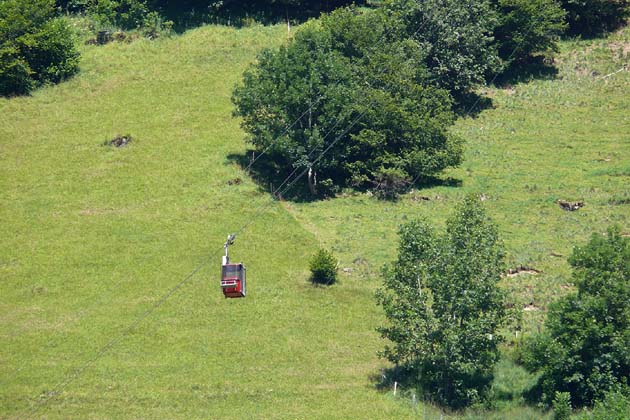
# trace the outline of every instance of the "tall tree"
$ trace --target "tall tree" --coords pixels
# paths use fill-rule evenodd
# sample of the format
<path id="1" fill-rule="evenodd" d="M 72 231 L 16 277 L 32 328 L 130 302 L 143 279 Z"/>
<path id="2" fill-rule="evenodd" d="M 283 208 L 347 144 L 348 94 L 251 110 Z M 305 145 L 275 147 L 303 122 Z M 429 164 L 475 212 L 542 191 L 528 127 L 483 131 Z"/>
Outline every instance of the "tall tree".
<path id="1" fill-rule="evenodd" d="M 373 186 L 380 174 L 395 172 L 399 178 L 406 180 L 435 174 L 447 167 L 459 164 L 462 154 L 461 141 L 446 130 L 454 121 L 449 94 L 427 82 L 428 73 L 424 64 L 425 50 L 421 44 L 402 35 L 404 30 L 381 10 L 364 13 L 349 9 L 342 9 L 302 27 L 292 42 L 276 50 L 266 50 L 259 57 L 258 62 L 245 73 L 243 83 L 234 90 L 235 114 L 243 118 L 242 125 L 256 149 L 265 150 L 275 163 L 283 176 L 292 169 L 309 172 L 309 184 L 313 193 L 347 186 L 364 187 Z M 320 188 L 316 191 L 316 177 Z"/>
<path id="2" fill-rule="evenodd" d="M 53 0 L 1 0 L 0 5 L 0 95 L 9 95 L 26 94 L 36 87 L 48 82 L 56 83 L 78 71 L 79 54 L 74 45 L 74 35 L 65 20 L 56 17 L 56 11 Z"/>
<path id="3" fill-rule="evenodd" d="M 532 371 L 540 371 L 539 389 L 542 401 L 550 404 L 556 392 L 570 392 L 573 406 L 590 406 L 597 400 L 601 400 L 607 391 L 615 391 L 619 385 L 627 384 L 630 374 L 630 239 L 622 236 L 618 228 L 610 228 L 607 236 L 594 235 L 586 246 L 576 248 L 569 261 L 573 269 L 573 281 L 578 291 L 562 298 L 550 308 L 543 333 L 530 338 L 522 356 L 525 366 Z"/>
<path id="4" fill-rule="evenodd" d="M 493 368 L 499 357 L 498 345 L 502 340 L 498 330 L 505 323 L 504 294 L 497 285 L 503 270 L 504 251 L 494 224 L 486 215 L 478 199 L 469 196 L 456 209 L 454 214 L 447 222 L 446 234 L 437 234 L 429 224 L 423 221 L 414 221 L 401 227 L 397 260 L 384 268 L 384 286 L 377 292 L 377 300 L 384 310 L 389 325 L 380 328 L 381 335 L 391 342 L 381 354 L 390 361 L 410 371 L 425 394 L 450 408 L 461 408 L 482 400 L 491 385 Z"/>

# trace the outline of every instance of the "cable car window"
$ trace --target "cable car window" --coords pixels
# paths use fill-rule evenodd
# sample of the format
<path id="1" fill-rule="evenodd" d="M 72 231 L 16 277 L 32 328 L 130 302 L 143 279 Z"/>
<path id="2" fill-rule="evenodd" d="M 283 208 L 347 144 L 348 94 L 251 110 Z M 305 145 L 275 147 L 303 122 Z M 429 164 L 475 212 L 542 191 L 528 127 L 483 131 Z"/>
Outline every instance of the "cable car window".
<path id="1" fill-rule="evenodd" d="M 235 264 L 233 265 L 227 265 L 223 266 L 223 277 L 240 277 L 240 274 L 242 270 L 242 266 L 239 264 Z"/>

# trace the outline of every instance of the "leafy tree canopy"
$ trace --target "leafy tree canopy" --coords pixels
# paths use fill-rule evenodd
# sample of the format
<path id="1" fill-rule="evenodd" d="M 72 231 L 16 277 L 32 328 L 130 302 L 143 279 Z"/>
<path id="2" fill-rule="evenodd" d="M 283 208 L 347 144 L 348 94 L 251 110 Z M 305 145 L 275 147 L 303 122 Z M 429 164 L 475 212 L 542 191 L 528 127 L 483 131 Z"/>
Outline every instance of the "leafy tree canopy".
<path id="1" fill-rule="evenodd" d="M 56 11 L 53 0 L 1 0 L 0 5 L 0 95 L 4 96 L 29 93 L 33 88 L 48 82 L 57 82 L 77 72 L 79 55 L 74 45 L 74 35 L 66 22 L 56 16 Z"/>
<path id="2" fill-rule="evenodd" d="M 469 196 L 456 210 L 447 223 L 446 233 L 441 235 L 424 221 L 414 221 L 401 227 L 397 260 L 384 268 L 384 286 L 377 292 L 377 300 L 384 310 L 389 325 L 380 328 L 381 335 L 390 341 L 382 354 L 392 362 L 409 370 L 426 395 L 442 404 L 452 408 L 461 408 L 482 400 L 491 385 L 493 368 L 499 357 L 498 345 L 502 340 L 498 330 L 505 323 L 504 297 L 501 289 L 497 287 L 503 268 L 504 252 L 495 225 L 486 215 L 478 199 Z"/>
<path id="3" fill-rule="evenodd" d="M 539 383 L 542 401 L 549 403 L 555 392 L 570 392 L 573 406 L 590 406 L 597 400 L 601 400 L 605 393 L 627 383 L 630 373 L 630 239 L 622 237 L 618 228 L 610 228 L 607 236 L 594 235 L 586 246 L 575 249 L 569 261 L 573 269 L 573 280 L 577 288 L 577 293 L 566 296 L 551 307 L 546 323 L 546 332 L 531 338 L 521 356 L 527 369 L 542 372 Z"/>
<path id="4" fill-rule="evenodd" d="M 630 0 L 561 0 L 563 8 L 567 11 L 567 20 L 569 24 L 570 32 L 575 35 L 580 35 L 591 36 L 615 29 L 626 21 L 630 16 Z"/>
<path id="5" fill-rule="evenodd" d="M 497 55 L 497 48 L 493 41 L 493 31 L 497 24 L 497 17 L 489 2 L 485 0 L 395 0 L 388 6 L 393 10 L 399 12 L 405 23 L 407 33 L 424 46 L 426 53 L 425 61 L 433 81 L 439 86 L 448 90 L 457 97 L 483 81 L 486 74 L 496 72 L 500 66 L 500 61 Z"/>
<path id="6" fill-rule="evenodd" d="M 498 14 L 498 24 L 493 32 L 498 46 L 500 57 L 508 64 L 513 61 L 517 61 L 526 59 L 535 53 L 550 51 L 557 51 L 557 42 L 566 29 L 564 18 L 566 13 L 557 0 L 492 0 L 493 5 Z"/>
<path id="7" fill-rule="evenodd" d="M 266 152 L 283 176 L 292 169 L 309 172 L 311 192 L 325 193 L 344 186 L 367 187 L 374 185 L 379 174 L 394 170 L 399 178 L 407 181 L 418 177 L 434 175 L 446 167 L 459 164 L 462 154 L 461 141 L 447 132 L 454 119 L 449 93 L 429 83 L 430 75 L 425 65 L 428 52 L 421 42 L 404 36 L 404 27 L 381 10 L 363 13 L 350 9 L 340 9 L 321 19 L 304 25 L 289 44 L 278 49 L 264 51 L 259 57 L 258 62 L 245 73 L 243 82 L 234 92 L 235 113 L 243 118 L 242 125 L 257 150 Z"/>

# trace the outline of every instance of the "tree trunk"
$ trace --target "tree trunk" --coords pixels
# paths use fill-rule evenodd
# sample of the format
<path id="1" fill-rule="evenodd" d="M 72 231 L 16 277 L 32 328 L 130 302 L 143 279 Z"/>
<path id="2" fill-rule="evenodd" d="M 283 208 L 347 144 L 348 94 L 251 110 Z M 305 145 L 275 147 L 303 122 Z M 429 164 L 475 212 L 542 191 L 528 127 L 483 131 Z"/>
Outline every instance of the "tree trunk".
<path id="1" fill-rule="evenodd" d="M 317 175 L 316 171 L 314 171 L 312 167 L 309 167 L 308 174 L 308 181 L 309 189 L 312 195 L 317 195 Z"/>

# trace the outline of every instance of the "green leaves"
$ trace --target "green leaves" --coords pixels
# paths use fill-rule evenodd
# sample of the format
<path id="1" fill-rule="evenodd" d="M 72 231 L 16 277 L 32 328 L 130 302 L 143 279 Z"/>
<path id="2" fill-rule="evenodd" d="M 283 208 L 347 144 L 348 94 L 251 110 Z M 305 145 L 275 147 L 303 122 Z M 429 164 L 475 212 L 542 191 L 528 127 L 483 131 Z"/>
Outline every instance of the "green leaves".
<path id="1" fill-rule="evenodd" d="M 36 87 L 48 82 L 56 83 L 74 74 L 78 69 L 79 54 L 74 45 L 74 36 L 66 21 L 55 17 L 54 1 L 50 0 L 7 0 L 0 2 L 0 95 L 6 96 L 20 94 L 26 94 Z"/>
<path id="2" fill-rule="evenodd" d="M 592 36 L 607 31 L 613 30 L 624 22 L 630 15 L 630 1 L 626 0 L 561 0 L 563 6 L 567 12 L 567 20 L 569 24 L 570 32 L 576 35 Z"/>
<path id="3" fill-rule="evenodd" d="M 557 41 L 566 28 L 564 21 L 565 12 L 557 0 L 492 0 L 498 13 L 499 23 L 494 33 L 499 49 L 499 54 L 508 66 L 513 61 L 523 60 L 535 53 L 541 53 L 557 50 Z"/>
<path id="4" fill-rule="evenodd" d="M 496 226 L 487 218 L 477 198 L 468 197 L 457 209 L 448 222 L 446 234 L 440 236 L 424 221 L 413 221 L 401 227 L 397 261 L 385 267 L 383 273 L 384 285 L 377 293 L 377 302 L 382 306 L 389 324 L 379 329 L 382 336 L 390 341 L 381 355 L 414 371 L 424 392 L 443 404 L 452 408 L 465 407 L 483 399 L 492 382 L 492 370 L 499 357 L 498 345 L 503 339 L 497 331 L 506 319 L 503 294 L 497 286 L 503 267 L 503 247 L 498 238 Z"/>
<path id="5" fill-rule="evenodd" d="M 445 168 L 459 164 L 462 155 L 461 141 L 447 132 L 454 119 L 449 94 L 429 83 L 427 69 L 423 64 L 425 54 L 421 43 L 404 35 L 404 29 L 395 21 L 387 19 L 385 9 L 361 13 L 352 9 L 343 9 L 304 25 L 291 43 L 276 50 L 266 50 L 260 56 L 258 62 L 246 72 L 242 85 L 235 89 L 233 97 L 237 115 L 243 117 L 242 125 L 256 149 L 268 151 L 283 174 L 290 172 L 292 168 L 311 168 L 320 180 L 330 179 L 334 189 L 349 186 L 364 188 L 382 184 L 383 177 L 395 174 L 397 180 L 411 180 L 421 176 L 434 175 Z"/>
<path id="6" fill-rule="evenodd" d="M 619 228 L 611 228 L 606 236 L 594 235 L 586 246 L 576 248 L 569 260 L 574 270 L 573 280 L 579 291 L 560 300 L 551 307 L 546 323 L 546 331 L 543 336 L 536 336 L 530 339 L 523 353 L 525 364 L 531 371 L 542 370 L 542 375 L 539 384 L 544 402 L 550 403 L 556 392 L 569 392 L 574 406 L 591 406 L 595 401 L 603 398 L 606 392 L 625 382 L 630 375 L 630 276 L 630 240 L 621 236 Z"/>
<path id="7" fill-rule="evenodd" d="M 330 285 L 336 282 L 337 278 L 338 262 L 330 251 L 323 249 L 319 249 L 312 257 L 309 263 L 309 268 L 311 272 L 311 279 L 313 283 L 319 284 Z"/>

